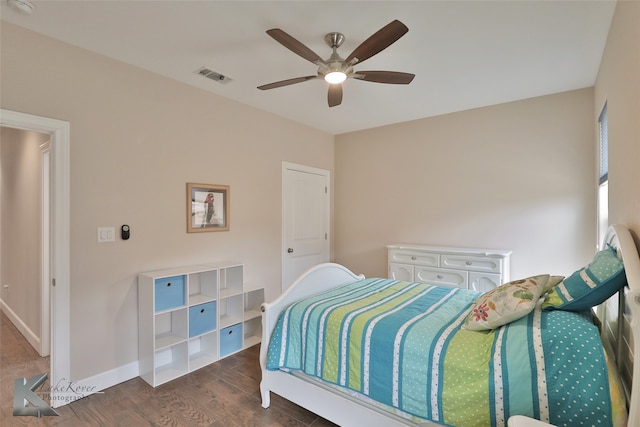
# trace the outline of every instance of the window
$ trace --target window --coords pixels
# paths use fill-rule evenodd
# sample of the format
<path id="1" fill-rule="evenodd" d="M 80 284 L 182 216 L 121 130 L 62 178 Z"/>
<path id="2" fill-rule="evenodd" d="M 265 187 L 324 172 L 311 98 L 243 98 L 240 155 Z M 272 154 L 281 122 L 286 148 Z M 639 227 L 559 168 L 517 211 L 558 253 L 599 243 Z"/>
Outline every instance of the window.
<path id="1" fill-rule="evenodd" d="M 599 129 L 599 182 L 597 202 L 598 204 L 597 216 L 598 226 L 598 244 L 602 244 L 608 225 L 608 138 L 608 115 L 607 106 L 606 102 L 598 119 Z"/>

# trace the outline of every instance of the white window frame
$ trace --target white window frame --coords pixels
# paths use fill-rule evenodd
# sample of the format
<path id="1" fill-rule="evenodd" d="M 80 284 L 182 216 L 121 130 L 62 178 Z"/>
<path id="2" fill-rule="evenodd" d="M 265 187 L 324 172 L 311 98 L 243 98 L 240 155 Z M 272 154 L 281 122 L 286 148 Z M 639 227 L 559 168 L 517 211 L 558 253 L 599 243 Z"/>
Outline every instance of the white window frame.
<path id="1" fill-rule="evenodd" d="M 607 229 L 609 224 L 608 195 L 608 113 L 607 102 L 605 102 L 598 119 L 599 136 L 598 145 L 598 181 L 597 204 L 597 227 L 598 245 L 602 244 Z"/>

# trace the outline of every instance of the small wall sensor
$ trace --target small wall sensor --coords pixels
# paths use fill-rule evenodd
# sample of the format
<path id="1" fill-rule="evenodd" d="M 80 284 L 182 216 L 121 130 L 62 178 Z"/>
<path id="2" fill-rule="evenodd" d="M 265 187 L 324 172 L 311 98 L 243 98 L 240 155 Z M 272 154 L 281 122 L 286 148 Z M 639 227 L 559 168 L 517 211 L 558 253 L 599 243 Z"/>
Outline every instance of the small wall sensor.
<path id="1" fill-rule="evenodd" d="M 126 225 L 122 225 L 121 230 L 121 239 L 124 240 L 128 240 L 130 236 L 130 228 L 129 226 L 125 224 Z"/>

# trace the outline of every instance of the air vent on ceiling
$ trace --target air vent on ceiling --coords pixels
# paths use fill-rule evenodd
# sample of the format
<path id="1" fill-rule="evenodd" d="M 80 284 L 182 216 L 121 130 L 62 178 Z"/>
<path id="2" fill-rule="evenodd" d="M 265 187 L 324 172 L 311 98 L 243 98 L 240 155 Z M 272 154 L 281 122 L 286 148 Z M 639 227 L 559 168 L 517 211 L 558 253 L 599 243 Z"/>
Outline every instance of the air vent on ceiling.
<path id="1" fill-rule="evenodd" d="M 221 83 L 226 84 L 233 80 L 227 76 L 221 74 L 210 69 L 206 67 L 203 67 L 195 71 L 195 73 L 214 81 Z"/>

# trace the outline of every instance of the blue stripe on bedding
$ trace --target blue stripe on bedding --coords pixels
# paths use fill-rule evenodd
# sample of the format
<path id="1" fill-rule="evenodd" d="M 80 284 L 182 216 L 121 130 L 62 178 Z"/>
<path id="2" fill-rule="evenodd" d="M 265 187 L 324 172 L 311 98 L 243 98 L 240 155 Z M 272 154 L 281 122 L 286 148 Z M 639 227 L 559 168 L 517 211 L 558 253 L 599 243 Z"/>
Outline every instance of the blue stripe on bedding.
<path id="1" fill-rule="evenodd" d="M 425 293 L 411 305 L 400 311 L 396 312 L 394 316 L 388 316 L 379 322 L 374 329 L 370 342 L 372 353 L 375 348 L 377 353 L 370 363 L 370 371 L 375 373 L 370 382 L 369 396 L 374 399 L 397 407 L 402 398 L 400 392 L 394 400 L 395 391 L 389 399 L 389 390 L 399 390 L 399 384 L 403 382 L 399 369 L 404 365 L 397 360 L 416 360 L 416 358 L 404 353 L 413 347 L 406 344 L 408 338 L 411 343 L 416 343 L 415 339 L 411 338 L 414 334 L 414 327 L 424 318 L 435 315 L 443 304 L 452 294 L 452 289 L 433 287 L 425 287 Z M 388 366 L 398 366 L 398 371 L 388 370 Z M 423 334 L 430 331 L 417 331 Z"/>
<path id="2" fill-rule="evenodd" d="M 532 376 L 536 373 L 532 370 L 532 366 L 535 366 L 535 361 L 533 353 L 533 344 L 530 335 L 522 332 L 531 327 L 532 318 L 526 317 L 505 326 L 505 333 L 506 337 L 502 346 L 502 356 L 503 364 L 509 368 L 505 370 L 507 372 L 512 371 L 520 373 L 517 376 L 505 375 L 505 411 L 507 418 L 511 414 L 523 414 L 528 412 L 531 406 L 530 402 L 535 401 L 532 390 L 529 384 L 536 383 Z"/>
<path id="3" fill-rule="evenodd" d="M 399 405 L 404 406 L 410 413 L 429 415 L 431 411 L 429 407 L 425 408 L 424 399 L 416 399 L 415 396 L 427 396 L 431 386 L 431 373 L 432 365 L 425 362 L 424 358 L 412 356 L 403 352 L 403 361 L 400 365 L 401 373 L 401 382 L 406 385 L 399 397 Z M 412 326 L 411 330 L 403 342 L 403 347 L 417 349 L 424 348 L 426 344 L 435 341 L 437 337 L 441 335 L 447 325 L 440 329 L 435 329 L 431 323 L 421 322 Z M 457 310 L 445 304 L 448 298 L 455 294 L 450 288 L 433 288 L 435 292 L 432 296 L 433 300 L 430 306 L 428 314 L 438 311 L 443 318 L 451 318 L 458 314 Z M 416 381 L 415 378 L 424 378 L 426 381 Z M 434 360 L 432 352 L 427 360 Z"/>

